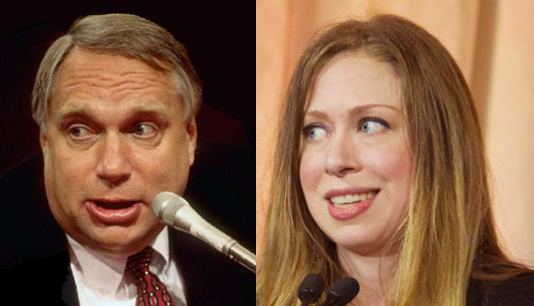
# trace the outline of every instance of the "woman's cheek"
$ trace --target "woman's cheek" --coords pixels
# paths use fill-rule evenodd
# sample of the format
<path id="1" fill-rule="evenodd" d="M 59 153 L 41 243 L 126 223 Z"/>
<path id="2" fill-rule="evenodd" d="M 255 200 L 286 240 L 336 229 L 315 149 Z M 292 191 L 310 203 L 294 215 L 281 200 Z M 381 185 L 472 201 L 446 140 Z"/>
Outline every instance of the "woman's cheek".
<path id="1" fill-rule="evenodd" d="M 305 195 L 307 195 L 306 193 L 312 190 L 316 190 L 322 173 L 320 164 L 319 163 L 319 158 L 316 157 L 318 156 L 310 153 L 312 152 L 304 152 L 301 158 L 300 167 L 300 178 L 301 182 Z"/>

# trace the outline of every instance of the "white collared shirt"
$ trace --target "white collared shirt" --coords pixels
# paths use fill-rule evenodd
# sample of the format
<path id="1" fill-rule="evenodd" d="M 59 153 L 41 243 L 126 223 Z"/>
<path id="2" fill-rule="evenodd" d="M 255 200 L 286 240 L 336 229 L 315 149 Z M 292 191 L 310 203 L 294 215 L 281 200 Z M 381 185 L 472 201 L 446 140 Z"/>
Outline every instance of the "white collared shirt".
<path id="1" fill-rule="evenodd" d="M 105 256 L 92 249 L 83 246 L 67 235 L 69 245 L 70 265 L 76 286 L 80 306 L 92 306 L 96 305 L 109 306 L 134 306 L 137 295 L 137 288 L 130 275 L 124 276 L 127 258 L 118 259 Z M 168 229 L 164 228 L 151 245 L 155 252 L 150 265 L 150 269 L 166 287 L 175 300 L 177 305 L 186 305 L 183 282 L 175 260 L 170 260 L 169 239 Z"/>

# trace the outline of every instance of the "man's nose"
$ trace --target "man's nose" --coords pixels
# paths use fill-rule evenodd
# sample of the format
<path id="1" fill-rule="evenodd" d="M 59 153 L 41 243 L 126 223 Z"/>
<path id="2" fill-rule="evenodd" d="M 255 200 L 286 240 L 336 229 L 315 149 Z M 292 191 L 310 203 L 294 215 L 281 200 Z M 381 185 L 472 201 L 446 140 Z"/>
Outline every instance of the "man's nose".
<path id="1" fill-rule="evenodd" d="M 131 174 L 131 165 L 129 159 L 129 149 L 127 144 L 119 133 L 107 133 L 102 141 L 99 150 L 98 163 L 96 171 L 96 175 L 110 187 L 115 187 L 128 180 Z"/>
<path id="2" fill-rule="evenodd" d="M 361 170 L 361 162 L 357 146 L 351 138 L 350 133 L 343 133 L 337 134 L 332 137 L 327 149 L 325 160 L 325 171 L 330 175 L 341 177 L 352 172 L 357 172 Z"/>

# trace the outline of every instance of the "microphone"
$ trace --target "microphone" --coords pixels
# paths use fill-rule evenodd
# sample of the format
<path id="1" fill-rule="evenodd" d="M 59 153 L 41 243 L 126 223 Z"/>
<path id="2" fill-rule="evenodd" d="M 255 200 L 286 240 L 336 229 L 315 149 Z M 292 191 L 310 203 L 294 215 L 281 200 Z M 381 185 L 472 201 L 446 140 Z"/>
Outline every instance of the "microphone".
<path id="1" fill-rule="evenodd" d="M 359 291 L 359 284 L 354 278 L 350 277 L 346 277 L 335 282 L 329 289 L 327 294 L 327 298 L 325 302 L 322 306 L 338 306 L 345 305 L 351 301 L 355 297 Z"/>
<path id="2" fill-rule="evenodd" d="M 324 288 L 324 281 L 320 275 L 313 273 L 309 273 L 303 280 L 299 286 L 298 291 L 298 297 L 301 302 L 302 300 L 302 306 L 306 306 L 315 302 L 318 301 Z"/>
<path id="3" fill-rule="evenodd" d="M 233 239 L 204 220 L 191 206 L 183 197 L 171 192 L 161 192 L 155 198 L 152 203 L 152 208 L 156 216 L 164 223 L 177 229 L 190 234 L 200 239 L 206 243 L 239 263 L 251 271 L 255 273 L 256 269 L 256 255 L 239 244 Z"/>

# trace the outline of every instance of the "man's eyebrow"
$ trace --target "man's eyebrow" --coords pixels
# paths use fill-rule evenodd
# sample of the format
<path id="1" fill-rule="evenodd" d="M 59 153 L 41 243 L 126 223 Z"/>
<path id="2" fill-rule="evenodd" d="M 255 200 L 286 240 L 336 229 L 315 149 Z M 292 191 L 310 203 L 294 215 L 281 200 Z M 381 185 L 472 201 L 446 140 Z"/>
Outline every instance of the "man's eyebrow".
<path id="1" fill-rule="evenodd" d="M 91 117 L 91 114 L 94 113 L 91 106 L 83 105 L 66 105 L 58 110 L 57 115 L 60 120 L 71 117 Z M 144 104 L 135 106 L 128 111 L 128 115 L 148 114 L 152 114 L 157 115 L 162 117 L 166 117 L 168 110 L 162 105 L 158 103 L 148 103 Z"/>
<path id="2" fill-rule="evenodd" d="M 166 108 L 162 105 L 158 103 L 147 103 L 140 105 L 136 106 L 129 110 L 130 115 L 131 114 L 156 114 L 161 116 L 165 116 L 168 112 L 168 109 Z"/>
<path id="3" fill-rule="evenodd" d="M 57 118 L 59 118 L 59 120 L 63 120 L 64 118 L 73 117 L 89 117 L 91 112 L 90 108 L 83 106 L 75 105 L 77 106 L 69 105 L 68 105 L 61 108 L 57 111 Z"/>

